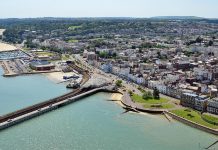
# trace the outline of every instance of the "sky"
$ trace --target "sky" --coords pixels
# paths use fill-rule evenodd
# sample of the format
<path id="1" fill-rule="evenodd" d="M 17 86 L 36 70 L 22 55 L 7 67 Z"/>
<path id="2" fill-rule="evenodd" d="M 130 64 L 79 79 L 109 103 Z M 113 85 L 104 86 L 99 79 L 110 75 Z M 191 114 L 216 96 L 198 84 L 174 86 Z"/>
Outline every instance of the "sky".
<path id="1" fill-rule="evenodd" d="M 24 18 L 47 17 L 137 17 L 144 18 L 156 16 L 196 16 L 210 18 L 218 18 L 218 0 L 0 0 L 0 18 Z"/>

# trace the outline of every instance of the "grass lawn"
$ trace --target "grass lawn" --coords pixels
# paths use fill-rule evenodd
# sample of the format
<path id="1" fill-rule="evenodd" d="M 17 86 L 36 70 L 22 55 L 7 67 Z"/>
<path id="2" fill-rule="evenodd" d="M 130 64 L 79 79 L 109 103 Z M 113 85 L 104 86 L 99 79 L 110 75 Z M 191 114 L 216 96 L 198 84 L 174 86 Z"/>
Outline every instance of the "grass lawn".
<path id="1" fill-rule="evenodd" d="M 207 122 L 202 119 L 200 113 L 196 111 L 188 109 L 180 109 L 178 110 L 172 110 L 171 112 L 177 115 L 186 119 L 202 125 L 215 129 L 218 129 L 218 126 L 211 124 Z"/>
<path id="2" fill-rule="evenodd" d="M 170 109 L 176 107 L 172 104 L 168 104 L 167 103 L 163 104 L 156 105 L 152 104 L 146 104 L 142 105 L 145 107 L 143 108 L 157 109 Z"/>
<path id="3" fill-rule="evenodd" d="M 133 94 L 131 97 L 134 102 L 142 103 L 153 104 L 158 104 L 167 103 L 169 100 L 162 98 L 161 98 L 158 100 L 154 99 L 150 99 L 146 100 L 142 98 L 143 97 L 136 94 Z"/>
<path id="4" fill-rule="evenodd" d="M 24 47 L 22 50 L 25 51 L 29 51 L 31 49 L 29 48 Z"/>
<path id="5" fill-rule="evenodd" d="M 77 43 L 79 41 L 75 39 L 71 39 L 67 41 L 69 42 L 67 43 Z"/>
<path id="6" fill-rule="evenodd" d="M 218 124 L 218 117 L 210 116 L 212 115 L 203 114 L 203 118 L 207 120 L 216 124 Z"/>

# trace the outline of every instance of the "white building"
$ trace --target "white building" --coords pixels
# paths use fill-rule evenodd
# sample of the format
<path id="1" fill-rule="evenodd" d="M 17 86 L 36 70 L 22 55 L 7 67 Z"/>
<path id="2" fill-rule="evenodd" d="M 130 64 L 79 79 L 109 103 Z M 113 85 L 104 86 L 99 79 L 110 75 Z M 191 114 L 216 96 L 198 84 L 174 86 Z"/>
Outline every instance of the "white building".
<path id="1" fill-rule="evenodd" d="M 218 98 L 215 98 L 211 100 L 208 100 L 207 110 L 209 113 L 218 114 Z"/>
<path id="2" fill-rule="evenodd" d="M 101 64 L 101 69 L 105 72 L 107 73 L 111 73 L 112 71 L 113 65 L 110 63 L 106 63 L 102 65 Z"/>

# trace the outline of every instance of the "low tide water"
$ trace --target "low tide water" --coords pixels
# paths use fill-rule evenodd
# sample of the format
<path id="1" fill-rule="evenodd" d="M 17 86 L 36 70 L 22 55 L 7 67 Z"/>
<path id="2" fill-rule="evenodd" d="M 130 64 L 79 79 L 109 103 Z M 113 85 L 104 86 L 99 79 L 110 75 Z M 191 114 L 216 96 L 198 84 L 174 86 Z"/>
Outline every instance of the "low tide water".
<path id="1" fill-rule="evenodd" d="M 14 77 L 7 77 L 7 78 L 2 76 L 3 72 L 3 70 L 0 66 L 0 115 L 3 115 L 23 108 L 49 99 L 52 98 L 59 96 L 65 93 L 69 92 L 64 84 L 56 84 L 51 81 L 42 75 L 33 75 Z"/>
<path id="2" fill-rule="evenodd" d="M 131 113 L 121 114 L 124 110 L 118 105 L 116 103 L 107 101 L 111 94 L 103 93 L 99 93 L 92 96 L 85 98 L 80 101 L 30 120 L 0 132 L 0 149 L 4 150 L 71 150 L 146 150 L 197 150 L 202 149 L 215 141 L 218 138 L 215 136 L 190 127 L 175 121 L 170 123 L 164 118 L 160 116 L 155 116 L 146 114 L 142 115 Z M 218 146 L 213 148 L 218 149 Z"/>

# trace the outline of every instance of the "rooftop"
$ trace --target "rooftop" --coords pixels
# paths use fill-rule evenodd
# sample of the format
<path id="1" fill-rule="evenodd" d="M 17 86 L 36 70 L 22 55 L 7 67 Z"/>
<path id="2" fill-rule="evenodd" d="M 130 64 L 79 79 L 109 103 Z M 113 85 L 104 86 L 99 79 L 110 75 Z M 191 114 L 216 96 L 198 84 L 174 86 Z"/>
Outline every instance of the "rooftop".
<path id="1" fill-rule="evenodd" d="M 195 97 L 197 97 L 197 95 L 196 94 L 188 93 L 184 93 L 184 95 Z"/>
<path id="2" fill-rule="evenodd" d="M 39 67 L 40 66 L 51 66 L 51 64 L 53 67 L 53 64 L 52 64 L 51 63 L 47 61 L 35 60 L 33 61 L 31 61 L 30 65 Z"/>

